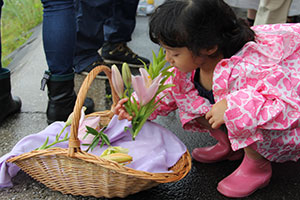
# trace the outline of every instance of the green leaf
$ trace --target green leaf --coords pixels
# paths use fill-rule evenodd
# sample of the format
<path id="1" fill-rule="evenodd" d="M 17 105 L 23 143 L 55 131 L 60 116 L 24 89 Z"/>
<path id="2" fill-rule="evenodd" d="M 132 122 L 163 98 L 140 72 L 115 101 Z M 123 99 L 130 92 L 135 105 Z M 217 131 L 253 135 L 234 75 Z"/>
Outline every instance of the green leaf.
<path id="1" fill-rule="evenodd" d="M 161 60 L 165 58 L 165 54 L 163 48 L 160 48 L 159 51 L 158 55 L 158 59 Z"/>
<path id="2" fill-rule="evenodd" d="M 97 146 L 100 140 L 100 137 L 98 136 L 94 138 L 91 144 L 91 148 L 90 146 L 91 151 Z"/>
<path id="3" fill-rule="evenodd" d="M 139 61 L 143 63 L 143 64 L 145 68 L 146 64 L 142 59 L 138 58 Z"/>
<path id="4" fill-rule="evenodd" d="M 164 90 L 168 88 L 176 86 L 173 84 L 165 84 L 167 85 L 162 85 L 158 88 L 157 93 L 158 94 Z"/>
<path id="5" fill-rule="evenodd" d="M 157 65 L 158 71 L 159 72 L 162 70 L 165 65 L 167 61 L 165 60 L 162 61 Z"/>
<path id="6" fill-rule="evenodd" d="M 154 51 L 152 51 L 152 57 L 153 57 L 152 61 L 153 65 L 156 65 L 157 63 L 157 59 L 156 55 Z"/>
<path id="7" fill-rule="evenodd" d="M 100 146 L 101 149 L 104 145 L 104 141 L 102 139 Z"/>
<path id="8" fill-rule="evenodd" d="M 109 139 L 106 134 L 102 133 L 101 136 L 102 142 L 103 140 L 105 144 L 110 145 L 110 143 Z"/>
<path id="9" fill-rule="evenodd" d="M 151 62 L 149 65 L 149 67 L 148 69 L 147 65 L 144 66 L 144 67 L 149 74 L 149 69 L 150 68 L 152 64 Z"/>
<path id="10" fill-rule="evenodd" d="M 153 64 L 149 69 L 148 73 L 151 77 L 152 79 L 153 77 Z"/>
<path id="11" fill-rule="evenodd" d="M 170 65 L 168 66 L 166 66 L 162 71 L 162 72 L 167 71 L 172 68 L 174 67 Z"/>
<path id="12" fill-rule="evenodd" d="M 85 136 L 84 135 L 83 139 L 87 139 L 85 138 L 90 134 L 87 132 Z"/>
<path id="13" fill-rule="evenodd" d="M 174 73 L 172 72 L 167 71 L 163 73 L 165 74 L 164 75 L 168 77 L 173 76 L 174 76 Z"/>
<path id="14" fill-rule="evenodd" d="M 63 140 L 68 140 L 68 132 L 67 132 L 64 137 Z"/>
<path id="15" fill-rule="evenodd" d="M 87 126 L 86 125 L 87 132 L 96 136 L 97 134 L 98 136 L 98 131 L 91 127 Z"/>

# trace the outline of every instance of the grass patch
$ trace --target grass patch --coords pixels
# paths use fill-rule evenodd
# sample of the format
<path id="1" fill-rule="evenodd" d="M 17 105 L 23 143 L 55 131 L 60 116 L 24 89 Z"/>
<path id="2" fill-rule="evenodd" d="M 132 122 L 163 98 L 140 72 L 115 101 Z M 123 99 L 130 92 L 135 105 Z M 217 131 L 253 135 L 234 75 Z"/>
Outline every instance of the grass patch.
<path id="1" fill-rule="evenodd" d="M 4 5 L 2 8 L 2 17 L 1 21 L 2 39 L 2 64 L 4 68 L 10 63 L 11 59 L 8 59 L 7 56 L 16 49 L 26 42 L 31 35 L 30 30 L 42 22 L 42 4 L 40 0 L 4 0 Z"/>

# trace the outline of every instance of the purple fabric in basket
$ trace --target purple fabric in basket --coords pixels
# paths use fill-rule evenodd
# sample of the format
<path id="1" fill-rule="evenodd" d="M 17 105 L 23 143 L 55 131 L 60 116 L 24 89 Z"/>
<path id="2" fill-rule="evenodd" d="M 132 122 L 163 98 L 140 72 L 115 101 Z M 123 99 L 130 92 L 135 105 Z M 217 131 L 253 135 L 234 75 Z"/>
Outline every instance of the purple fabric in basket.
<path id="1" fill-rule="evenodd" d="M 124 132 L 124 126 L 130 126 L 130 122 L 126 120 L 119 121 L 115 115 L 105 131 L 110 140 L 112 146 L 119 146 L 129 149 L 129 155 L 133 156 L 133 161 L 127 166 L 134 169 L 156 173 L 165 172 L 169 172 L 168 168 L 174 165 L 186 151 L 186 147 L 172 132 L 153 122 L 147 121 L 134 141 L 132 141 L 130 131 Z M 55 139 L 56 134 L 60 132 L 64 126 L 65 122 L 55 122 L 47 127 L 47 128 L 36 134 L 32 134 L 25 137 L 17 143 L 11 151 L 0 158 L 0 187 L 11 187 L 12 185 L 11 178 L 16 175 L 20 169 L 14 164 L 5 162 L 6 160 L 12 157 L 17 156 L 35 149 L 41 146 L 49 136 L 49 140 L 48 144 L 52 143 Z M 79 129 L 82 129 L 78 132 L 79 137 L 85 134 L 82 130 L 85 125 L 92 126 L 98 123 L 99 118 L 89 117 L 80 121 Z M 107 147 L 106 145 L 101 148 L 98 145 L 91 153 L 99 156 Z M 68 141 L 56 144 L 56 147 L 68 148 Z M 70 127 L 68 127 L 62 135 L 61 138 L 63 138 L 66 132 L 70 132 Z M 84 150 L 88 147 L 82 145 L 80 149 Z"/>

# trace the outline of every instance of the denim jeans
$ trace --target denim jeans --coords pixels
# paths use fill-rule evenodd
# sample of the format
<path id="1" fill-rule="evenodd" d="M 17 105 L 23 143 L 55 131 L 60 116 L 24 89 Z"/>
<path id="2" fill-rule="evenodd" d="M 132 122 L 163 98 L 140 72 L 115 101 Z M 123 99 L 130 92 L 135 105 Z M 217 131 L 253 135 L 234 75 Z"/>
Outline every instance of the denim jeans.
<path id="1" fill-rule="evenodd" d="M 127 42 L 131 40 L 131 35 L 135 27 L 135 19 L 138 0 L 41 0 L 44 8 L 43 33 L 43 41 L 47 62 L 49 69 L 52 74 L 63 74 L 72 73 L 74 68 L 77 73 L 82 71 L 86 67 L 100 58 L 98 51 L 105 41 L 112 42 Z"/>
<path id="2" fill-rule="evenodd" d="M 44 9 L 43 18 L 43 40 L 44 50 L 49 70 L 52 74 L 61 75 L 66 74 L 73 73 L 73 62 L 76 38 L 76 32 L 75 9 L 74 0 L 42 0 L 43 5 Z"/>
<path id="3" fill-rule="evenodd" d="M 0 73 L 2 73 L 3 72 L 2 67 L 2 48 L 1 35 L 1 31 L 0 33 Z M 1 20 L 2 8 L 3 4 L 3 0 L 0 0 L 0 22 Z"/>

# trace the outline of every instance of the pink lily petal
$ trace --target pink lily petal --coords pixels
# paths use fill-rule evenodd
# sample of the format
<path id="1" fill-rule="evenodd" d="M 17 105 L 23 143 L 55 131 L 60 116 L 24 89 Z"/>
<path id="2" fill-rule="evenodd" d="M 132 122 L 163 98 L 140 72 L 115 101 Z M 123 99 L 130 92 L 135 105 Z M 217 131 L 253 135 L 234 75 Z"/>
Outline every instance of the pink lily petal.
<path id="1" fill-rule="evenodd" d="M 148 88 L 150 86 L 151 82 L 152 81 L 150 76 L 146 70 L 147 69 L 141 68 L 139 70 L 143 79 L 144 79 L 145 84 Z"/>
<path id="2" fill-rule="evenodd" d="M 121 98 L 123 97 L 124 87 L 124 85 L 122 77 L 119 70 L 118 69 L 116 65 L 113 65 L 111 69 L 112 69 L 112 84 L 118 96 Z"/>
<path id="3" fill-rule="evenodd" d="M 155 78 L 152 82 L 150 86 L 150 87 L 147 88 L 147 91 L 146 96 L 143 97 L 144 101 L 145 104 L 149 102 L 153 98 L 157 91 L 160 84 L 161 76 L 161 74 Z"/>
<path id="4" fill-rule="evenodd" d="M 161 77 L 161 75 L 155 78 L 153 82 L 152 81 L 150 78 L 145 79 L 145 77 L 148 73 L 146 71 L 140 70 L 142 76 L 133 76 L 132 80 L 132 84 L 137 96 L 138 96 L 140 104 L 143 105 L 147 104 L 153 98 L 156 93 L 160 83 Z"/>
<path id="5" fill-rule="evenodd" d="M 156 93 L 157 89 L 158 91 L 159 84 L 152 84 L 149 88 L 148 87 L 145 95 L 144 93 L 143 99 L 144 103 L 143 105 L 147 104 L 152 99 Z"/>
<path id="6" fill-rule="evenodd" d="M 132 85 L 135 92 L 139 100 L 139 103 L 143 105 L 143 94 L 145 90 L 145 86 L 144 83 L 145 85 L 143 78 L 140 76 L 132 76 Z"/>

